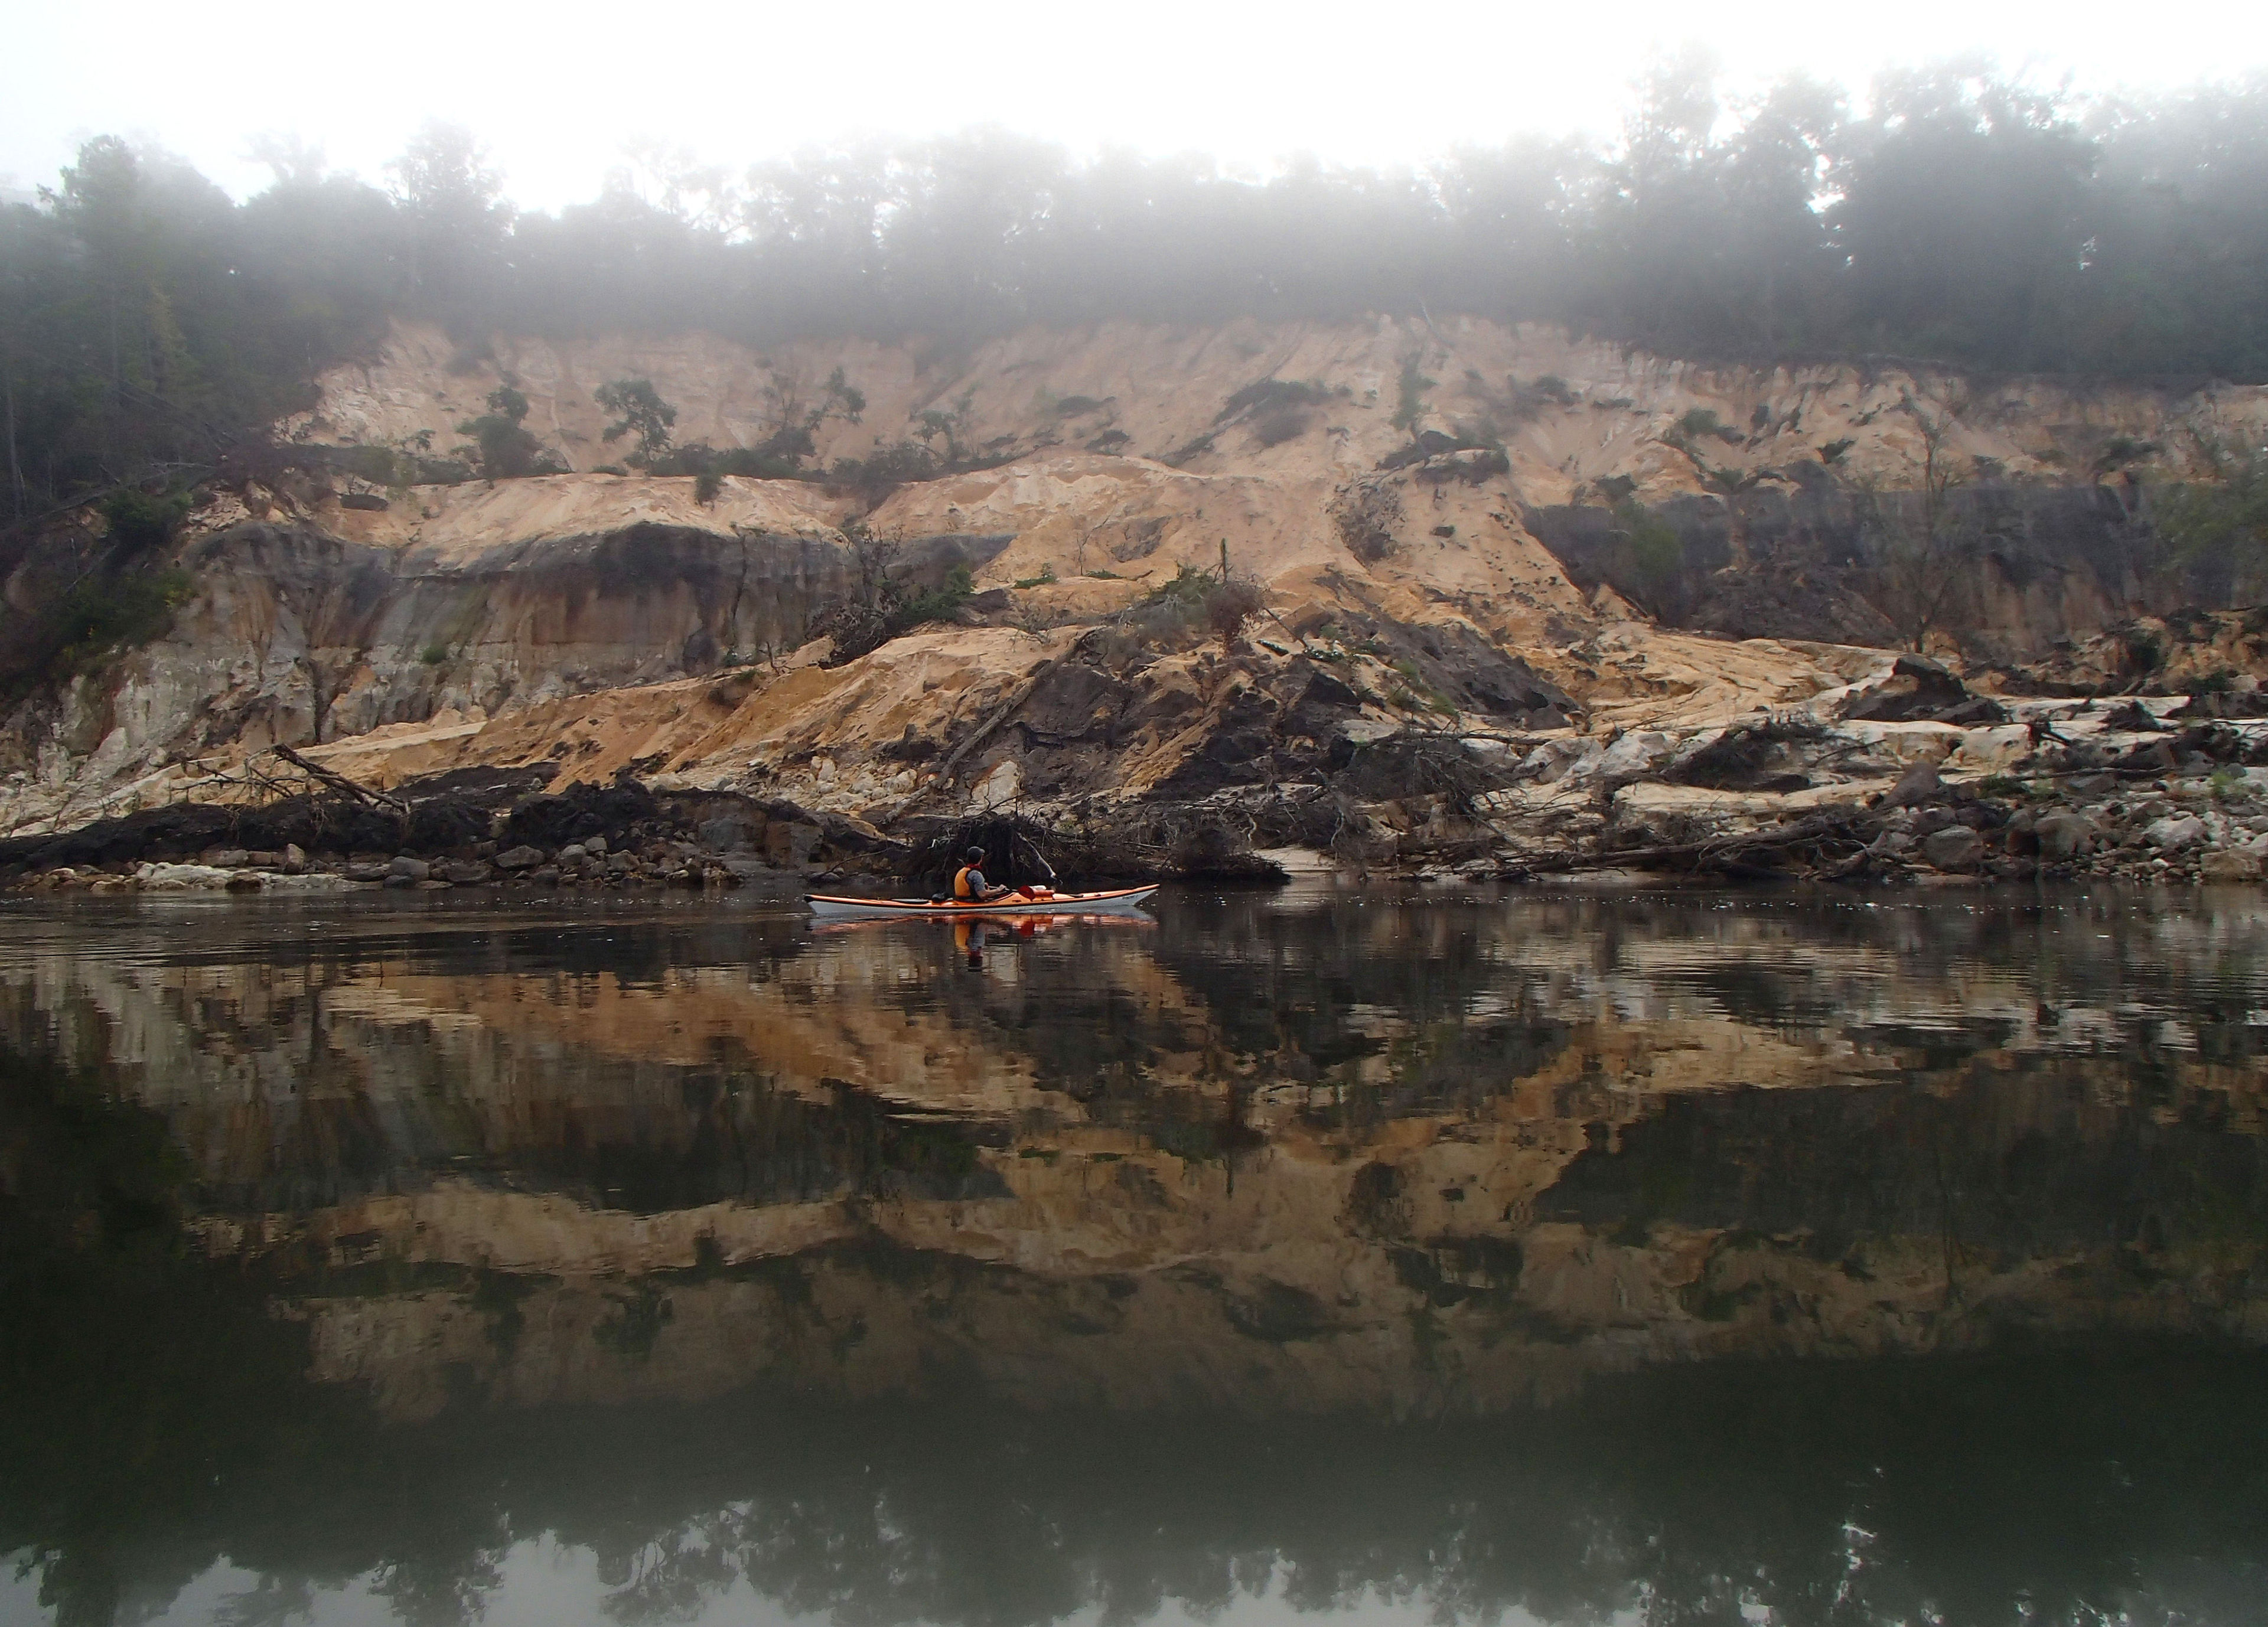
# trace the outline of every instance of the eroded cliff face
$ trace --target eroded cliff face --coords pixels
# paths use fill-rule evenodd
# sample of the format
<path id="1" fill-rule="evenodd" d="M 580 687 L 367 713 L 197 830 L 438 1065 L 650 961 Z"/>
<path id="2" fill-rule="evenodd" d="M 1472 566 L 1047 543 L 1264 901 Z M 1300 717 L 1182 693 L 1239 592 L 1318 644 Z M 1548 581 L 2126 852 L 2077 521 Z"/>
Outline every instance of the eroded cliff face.
<path id="1" fill-rule="evenodd" d="M 497 336 L 488 357 L 453 372 L 454 346 L 435 329 L 401 328 L 379 359 L 327 375 L 321 404 L 293 425 L 316 439 L 392 445 L 425 431 L 442 446 L 505 376 L 532 401 L 528 425 L 578 470 L 619 460 L 592 392 L 608 380 L 642 376 L 679 409 L 676 438 L 725 447 L 755 445 L 777 428 L 789 404 L 812 402 L 838 365 L 869 403 L 858 423 L 828 420 L 815 433 L 821 459 L 861 455 L 915 433 L 923 411 L 954 415 L 961 443 L 990 453 L 1106 452 L 1207 473 L 1361 475 L 1422 431 L 1494 431 L 1503 441 L 1527 504 L 1565 503 L 1580 483 L 1627 475 L 1648 498 L 1711 490 L 1699 467 L 1779 468 L 1847 441 L 1836 466 L 1894 488 L 1916 484 L 1924 437 L 1902 402 L 1916 401 L 1949 419 L 1952 453 L 1996 459 L 2007 473 L 2056 482 L 2086 471 L 2116 438 L 2159 444 L 2152 460 L 2179 469 L 2194 452 L 2181 430 L 2257 431 L 2268 413 L 2260 388 L 2213 386 L 2189 394 L 2019 379 L 1985 382 L 1918 367 L 1829 365 L 1766 370 L 1687 364 L 1530 324 L 1512 328 L 1461 316 L 1436 323 L 1386 317 L 1359 324 L 1236 322 L 1197 329 L 1108 323 L 1071 332 L 1030 330 L 964 350 L 806 341 L 761 353 L 711 337 L 555 342 Z M 1231 408 L 1231 399 L 1271 379 L 1322 387 L 1304 401 L 1260 395 Z M 1680 420 L 1698 409 L 1721 427 L 1675 437 Z"/>
<path id="2" fill-rule="evenodd" d="M 11 718 L 0 829 L 54 828 L 182 796 L 239 795 L 242 760 L 272 742 L 323 747 L 376 781 L 478 763 L 557 762 L 562 778 L 597 777 L 633 762 L 694 786 L 767 790 L 872 816 L 931 802 L 1203 790 L 1254 730 L 1282 734 L 1314 690 L 1318 653 L 1336 664 L 1338 728 L 1364 740 L 1454 713 L 1474 729 L 1536 729 L 1610 707 L 1618 724 L 1707 723 L 1849 683 L 1897 630 L 1864 596 L 1854 489 L 1914 486 L 1926 451 L 1923 416 L 1947 425 L 1943 452 L 1992 476 L 1972 498 L 1999 540 L 1966 634 L 1981 660 L 2027 660 L 2167 598 L 2131 488 L 2088 483 L 2105 458 L 2178 478 L 2205 437 L 2256 440 L 2268 421 L 2268 392 L 2215 387 L 2190 394 L 1971 381 L 1908 369 L 1706 369 L 1525 328 L 1456 321 L 1027 332 L 952 355 L 916 346 L 802 343 L 761 354 L 714 340 L 553 342 L 502 338 L 468 367 L 437 331 L 400 328 L 375 361 L 327 375 L 319 408 L 287 428 L 313 442 L 446 445 L 487 392 L 508 379 L 531 400 L 530 425 L 580 474 L 387 492 L 357 480 L 225 493 L 196 514 L 180 548 L 195 589 L 164 637 Z M 861 457 L 912 437 L 999 466 L 888 490 L 728 478 L 704 504 L 689 480 L 590 473 L 614 454 L 592 391 L 613 378 L 645 377 L 679 409 L 678 438 L 753 446 L 805 409 L 838 366 L 867 400 L 859 421 L 820 423 L 814 463 Z M 869 536 L 931 577 L 964 563 L 989 607 L 836 668 L 800 644 L 816 609 L 845 592 Z M 1087 758 L 1026 783 L 1034 740 L 1003 740 L 948 786 L 883 752 L 910 739 L 945 745 L 1077 652 L 1076 665 L 1128 692 L 1056 720 L 1088 746 Z M 1130 607 L 1184 567 L 1218 570 L 1223 553 L 1264 589 L 1270 611 L 1221 648 L 1101 649 Z M 1637 607 L 1611 504 L 1627 491 L 1672 519 L 1680 557 Z"/>
<path id="3" fill-rule="evenodd" d="M 272 1277 L 281 1309 L 307 1322 L 319 1379 L 367 1387 L 396 1415 L 423 1417 L 471 1389 L 502 1405 L 705 1398 L 762 1379 L 843 1395 L 921 1395 L 957 1384 L 1036 1404 L 1441 1413 L 1560 1395 L 1596 1373 L 1709 1358 L 1918 1353 L 2113 1330 L 2268 1339 L 2259 1280 L 2262 1093 L 2255 1029 L 2210 1000 L 2216 968 L 2259 946 L 2257 905 L 2036 922 L 2014 909 L 1834 924 L 1686 906 L 1531 905 L 1478 922 L 1457 909 L 1388 912 L 1317 894 L 1285 913 L 1249 906 L 1164 927 L 1077 925 L 991 946 L 981 971 L 942 933 L 804 933 L 784 915 L 516 915 L 492 931 L 416 932 L 383 916 L 333 921 L 297 951 L 290 918 L 232 917 L 184 954 L 154 922 L 96 954 L 68 917 L 39 921 L 0 1001 L 9 1045 L 48 1049 L 158 1118 L 193 1169 L 194 1231 L 216 1260 Z M 2047 931 L 2066 946 L 2054 961 L 2011 960 L 2007 937 Z"/>

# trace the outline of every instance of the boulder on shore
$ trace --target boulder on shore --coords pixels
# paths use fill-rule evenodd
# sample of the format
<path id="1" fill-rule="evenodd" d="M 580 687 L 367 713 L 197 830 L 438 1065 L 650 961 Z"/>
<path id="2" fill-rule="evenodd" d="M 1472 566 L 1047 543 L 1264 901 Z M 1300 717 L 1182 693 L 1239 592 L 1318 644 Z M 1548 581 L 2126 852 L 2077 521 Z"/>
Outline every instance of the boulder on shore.
<path id="1" fill-rule="evenodd" d="M 1921 843 L 1923 856 L 1932 866 L 1944 872 L 1963 872 L 1976 869 L 1984 858 L 1984 844 L 1978 832 L 1964 825 L 1952 825 L 1930 834 Z"/>

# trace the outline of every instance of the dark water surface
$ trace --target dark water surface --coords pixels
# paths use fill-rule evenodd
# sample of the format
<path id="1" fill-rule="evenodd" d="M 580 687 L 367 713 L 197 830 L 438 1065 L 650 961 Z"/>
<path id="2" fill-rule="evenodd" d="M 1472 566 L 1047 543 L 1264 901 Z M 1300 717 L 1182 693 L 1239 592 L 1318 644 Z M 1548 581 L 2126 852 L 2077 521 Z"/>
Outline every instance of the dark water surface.
<path id="1" fill-rule="evenodd" d="M 1087 1623 L 1214 1622 L 2233 1623 L 2268 1620 L 2268 908 L 2257 893 L 1423 897 L 1315 890 L 1161 896 L 1155 922 L 1079 923 L 964 944 L 935 923 L 817 931 L 779 902 L 95 901 L 0 909 L 0 1622 Z"/>

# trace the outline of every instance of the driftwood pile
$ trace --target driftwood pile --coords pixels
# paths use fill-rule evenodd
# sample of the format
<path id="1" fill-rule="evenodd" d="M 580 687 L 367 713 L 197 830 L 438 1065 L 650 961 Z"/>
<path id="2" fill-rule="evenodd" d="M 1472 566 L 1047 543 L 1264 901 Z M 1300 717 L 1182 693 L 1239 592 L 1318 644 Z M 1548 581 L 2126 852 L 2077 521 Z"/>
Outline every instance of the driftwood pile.
<path id="1" fill-rule="evenodd" d="M 1020 814 L 991 813 L 955 819 L 908 820 L 901 825 L 913 839 L 907 878 L 918 891 L 943 892 L 970 848 L 983 849 L 987 880 L 1012 887 L 1035 883 L 1072 889 L 1167 879 L 1269 882 L 1283 880 L 1282 868 L 1253 851 L 1255 823 L 1239 808 L 1165 805 L 1111 808 L 1049 826 Z"/>
<path id="2" fill-rule="evenodd" d="M 1890 828 L 1878 812 L 1855 805 L 1817 809 L 1780 824 L 1742 831 L 1717 833 L 1694 841 L 1566 852 L 1522 863 L 1518 869 L 1534 874 L 1629 869 L 1711 875 L 1730 880 L 1843 880 L 1873 870 L 1904 869 L 1897 856 L 1878 845 Z"/>

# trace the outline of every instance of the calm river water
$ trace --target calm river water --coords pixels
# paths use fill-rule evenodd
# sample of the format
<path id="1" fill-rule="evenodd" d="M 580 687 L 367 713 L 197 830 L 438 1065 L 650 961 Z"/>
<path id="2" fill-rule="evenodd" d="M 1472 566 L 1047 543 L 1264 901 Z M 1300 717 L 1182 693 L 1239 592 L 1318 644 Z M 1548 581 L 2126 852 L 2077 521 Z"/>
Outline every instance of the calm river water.
<path id="1" fill-rule="evenodd" d="M 0 910 L 0 1623 L 941 1623 L 967 1627 L 1210 1623 L 2222 1623 L 2268 1620 L 2268 907 L 2258 894 L 1403 895 L 1305 887 L 1274 894 L 1165 894 L 1152 919 L 955 936 L 934 923 L 816 929 L 777 896 L 716 901 L 83 901 Z"/>

